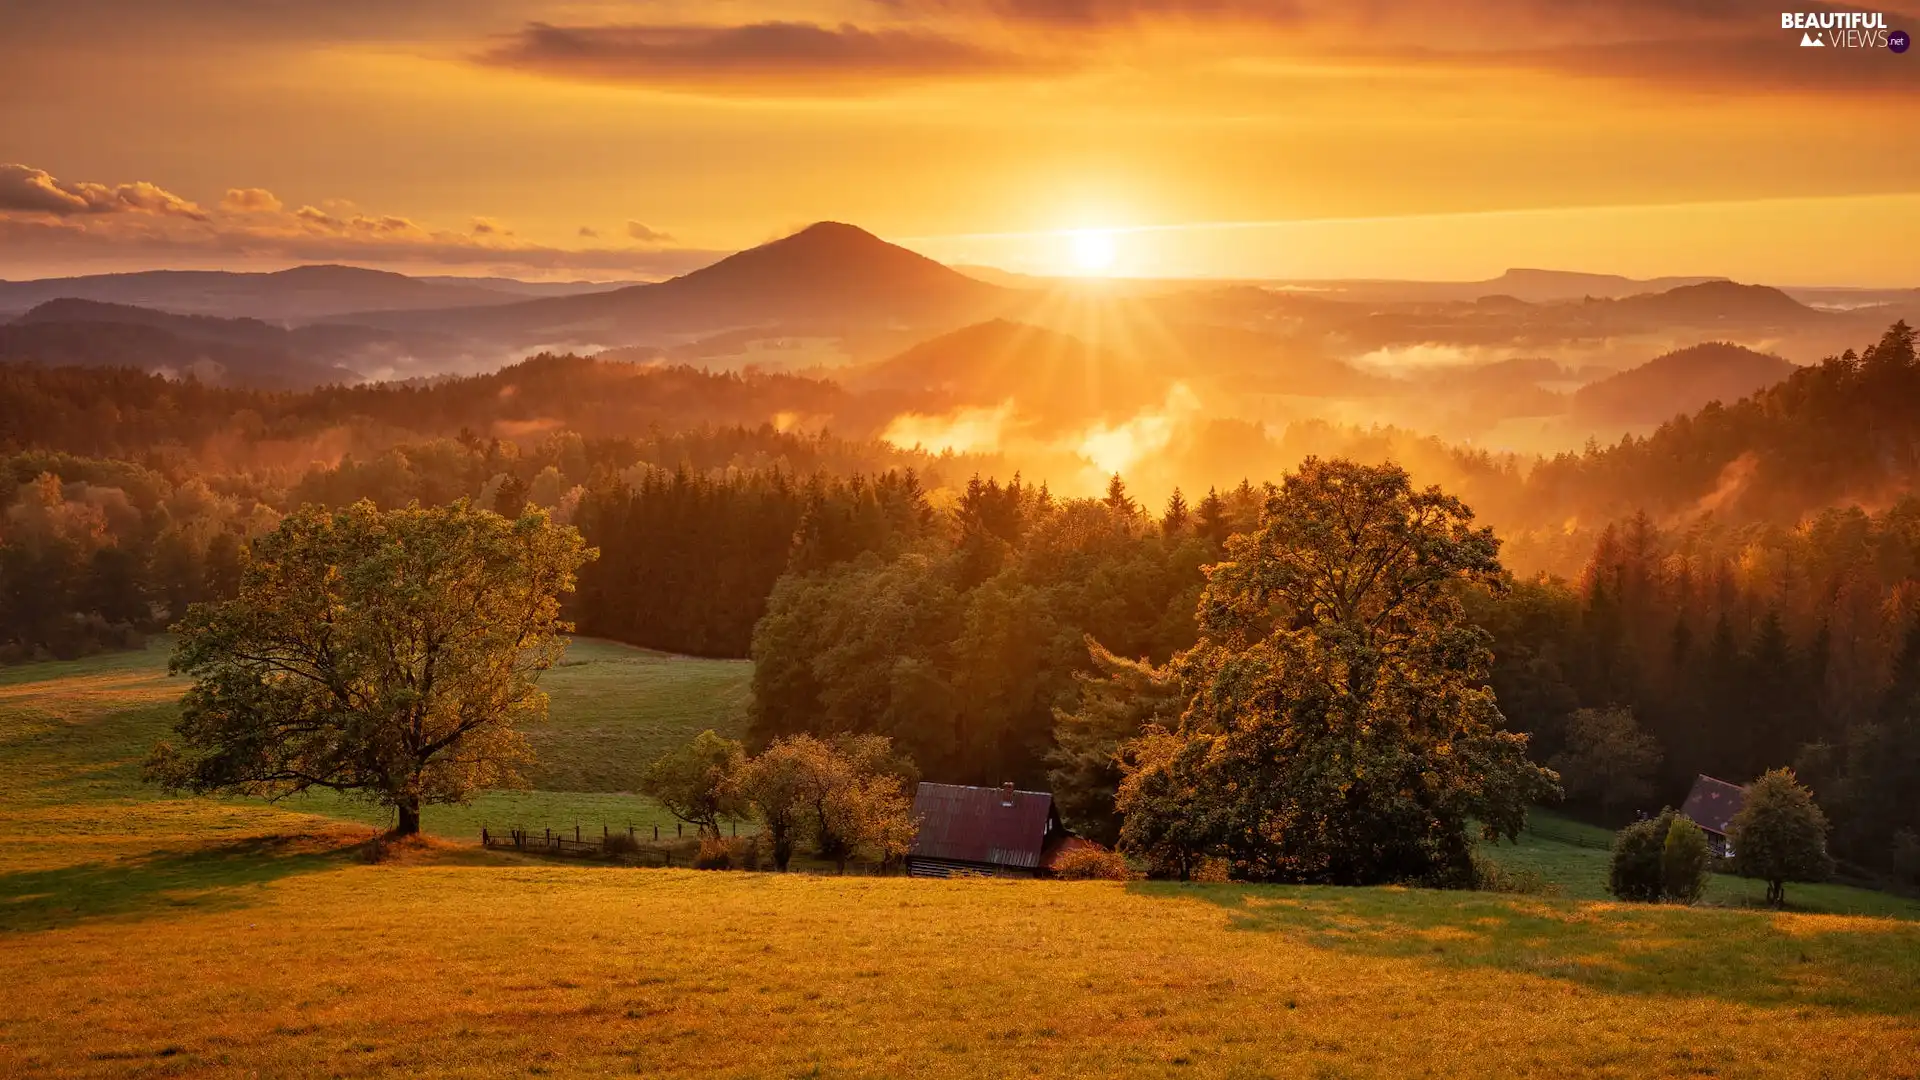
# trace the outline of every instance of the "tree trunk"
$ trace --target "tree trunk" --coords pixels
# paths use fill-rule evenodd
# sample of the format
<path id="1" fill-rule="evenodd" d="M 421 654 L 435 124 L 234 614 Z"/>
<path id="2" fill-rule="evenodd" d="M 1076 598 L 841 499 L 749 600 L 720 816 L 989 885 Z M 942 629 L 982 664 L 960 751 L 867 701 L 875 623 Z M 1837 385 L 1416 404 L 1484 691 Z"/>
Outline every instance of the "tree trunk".
<path id="1" fill-rule="evenodd" d="M 420 830 L 420 812 L 417 799 L 396 804 L 397 822 L 391 834 L 395 836 L 408 836 L 417 835 Z"/>

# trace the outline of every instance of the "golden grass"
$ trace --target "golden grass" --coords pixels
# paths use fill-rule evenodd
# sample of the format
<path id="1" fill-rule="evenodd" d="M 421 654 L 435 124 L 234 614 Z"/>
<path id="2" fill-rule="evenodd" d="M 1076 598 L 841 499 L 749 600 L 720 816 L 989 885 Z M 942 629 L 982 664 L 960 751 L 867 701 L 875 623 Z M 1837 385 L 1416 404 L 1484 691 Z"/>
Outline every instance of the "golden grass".
<path id="1" fill-rule="evenodd" d="M 0 953 L 0 984 L 33 989 L 11 999 L 0 1034 L 0 1074 L 362 1076 L 391 1070 L 457 1076 L 615 1073 L 657 1076 L 1796 1076 L 1901 1077 L 1917 1072 L 1920 930 L 1874 919 L 1873 952 L 1857 956 L 1854 929 L 1823 916 L 1787 916 L 1808 932 L 1783 936 L 1773 915 L 1665 910 L 1621 926 L 1603 912 L 1594 921 L 1609 938 L 1655 932 L 1718 950 L 1730 980 L 1722 987 L 1693 966 L 1622 981 L 1633 955 L 1554 944 L 1498 958 L 1452 955 L 1463 936 L 1496 951 L 1530 928 L 1487 929 L 1473 922 L 1504 899 L 1290 889 L 1312 911 L 1358 918 L 1379 935 L 1417 926 L 1445 931 L 1390 944 L 1343 941 L 1285 907 L 1245 905 L 1246 887 L 873 879 L 579 868 L 496 861 L 444 866 L 426 852 L 397 864 L 361 865 L 347 853 L 313 856 L 309 840 L 252 859 L 296 863 L 284 874 L 8 936 Z M 1772 967 L 1781 940 L 1797 953 L 1783 971 Z M 1556 919 L 1582 910 L 1567 901 L 1549 907 Z"/>

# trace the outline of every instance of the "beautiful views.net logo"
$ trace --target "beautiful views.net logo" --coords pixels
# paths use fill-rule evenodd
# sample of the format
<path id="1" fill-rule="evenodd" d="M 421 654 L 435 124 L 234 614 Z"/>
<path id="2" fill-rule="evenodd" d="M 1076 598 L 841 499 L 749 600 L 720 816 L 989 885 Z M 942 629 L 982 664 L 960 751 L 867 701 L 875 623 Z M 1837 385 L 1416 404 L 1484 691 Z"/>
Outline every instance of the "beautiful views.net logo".
<path id="1" fill-rule="evenodd" d="M 1910 37 L 1905 30 L 1891 30 L 1882 12 L 1782 12 L 1781 28 L 1802 31 L 1800 46 L 1863 49 L 1888 49 L 1896 53 L 1904 53 L 1910 45 Z"/>

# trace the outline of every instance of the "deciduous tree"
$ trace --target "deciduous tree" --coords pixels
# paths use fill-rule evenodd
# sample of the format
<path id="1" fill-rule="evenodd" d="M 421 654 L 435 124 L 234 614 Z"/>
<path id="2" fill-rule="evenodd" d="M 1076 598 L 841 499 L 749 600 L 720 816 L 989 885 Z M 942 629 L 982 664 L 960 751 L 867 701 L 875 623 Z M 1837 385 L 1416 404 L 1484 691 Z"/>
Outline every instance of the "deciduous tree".
<path id="1" fill-rule="evenodd" d="M 237 598 L 214 605 L 194 605 L 181 623 L 171 670 L 192 678 L 174 735 L 150 757 L 148 776 L 170 789 L 279 797 L 317 787 L 351 793 L 395 810 L 399 835 L 418 832 L 422 805 L 463 802 L 483 788 L 515 786 L 529 754 L 519 728 L 545 717 L 547 702 L 536 681 L 565 647 L 559 604 L 589 554 L 575 531 L 554 526 L 537 510 L 512 521 L 465 504 L 382 512 L 363 502 L 339 511 L 303 507 L 255 543 Z"/>
<path id="2" fill-rule="evenodd" d="M 1486 837 L 1517 836 L 1530 803 L 1558 794 L 1556 776 L 1526 759 L 1527 737 L 1509 732 L 1485 682 L 1491 662 L 1488 635 L 1466 619 L 1457 590 L 1499 585 L 1498 543 L 1460 501 L 1434 488 L 1416 491 L 1402 468 L 1309 458 L 1268 495 L 1258 529 L 1229 540 L 1224 561 L 1210 568 L 1198 609 L 1199 643 L 1174 659 L 1173 669 L 1193 694 L 1179 733 L 1197 748 L 1136 747 L 1142 763 L 1128 782 L 1143 790 L 1190 786 L 1148 775 L 1178 764 L 1202 801 L 1215 805 L 1232 874 L 1243 879 L 1358 884 L 1405 880 L 1458 886 L 1472 883 L 1470 823 Z"/>
<path id="3" fill-rule="evenodd" d="M 641 780 L 641 791 L 658 802 L 682 821 L 695 825 L 700 836 L 721 837 L 721 821 L 747 816 L 748 808 L 736 788 L 737 777 L 746 760 L 742 744 L 706 730 L 687 745 L 662 755 L 648 767 Z"/>
<path id="4" fill-rule="evenodd" d="M 1743 806 L 1729 823 L 1728 834 L 1735 853 L 1735 869 L 1742 875 L 1767 881 L 1767 901 L 1776 906 L 1784 906 L 1784 885 L 1789 881 L 1818 882 L 1830 875 L 1834 866 L 1826 845 L 1828 823 L 1808 789 L 1798 783 L 1792 769 L 1772 769 L 1746 787 Z"/>

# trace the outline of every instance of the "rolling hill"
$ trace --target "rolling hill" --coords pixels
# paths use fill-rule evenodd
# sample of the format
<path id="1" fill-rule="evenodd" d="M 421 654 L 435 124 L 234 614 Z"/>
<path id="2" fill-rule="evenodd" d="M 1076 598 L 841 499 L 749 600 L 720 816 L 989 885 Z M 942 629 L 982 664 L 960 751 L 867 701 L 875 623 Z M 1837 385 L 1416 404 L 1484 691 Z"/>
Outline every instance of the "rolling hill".
<path id="1" fill-rule="evenodd" d="M 515 303 L 525 299 L 524 293 L 475 279 L 473 284 L 454 279 L 423 280 L 396 273 L 339 265 L 308 265 L 271 273 L 160 270 L 23 281 L 0 281 L 0 315 L 22 312 L 53 299 L 73 299 L 139 306 L 172 313 L 253 318 L 282 322 L 301 322 L 350 312 L 442 308 Z"/>
<path id="2" fill-rule="evenodd" d="M 1598 423 L 1637 424 L 1657 423 L 1677 415 L 1690 413 L 1713 401 L 1730 403 L 1785 379 L 1799 368 L 1789 361 L 1728 343 L 1710 342 L 1671 352 L 1643 364 L 1582 387 L 1572 395 L 1572 412 L 1578 421 Z"/>
<path id="3" fill-rule="evenodd" d="M 12 322 L 0 325 L 0 360 L 50 366 L 125 367 L 175 377 L 192 376 L 207 384 L 272 389 L 297 389 L 333 383 L 358 383 L 362 375 L 340 362 L 374 347 L 393 344 L 393 334 L 356 327 L 333 327 L 291 331 L 256 320 L 173 314 L 124 305 L 61 298 L 41 305 Z"/>

